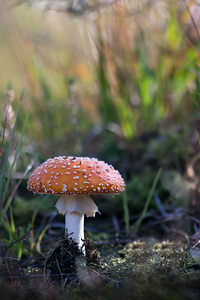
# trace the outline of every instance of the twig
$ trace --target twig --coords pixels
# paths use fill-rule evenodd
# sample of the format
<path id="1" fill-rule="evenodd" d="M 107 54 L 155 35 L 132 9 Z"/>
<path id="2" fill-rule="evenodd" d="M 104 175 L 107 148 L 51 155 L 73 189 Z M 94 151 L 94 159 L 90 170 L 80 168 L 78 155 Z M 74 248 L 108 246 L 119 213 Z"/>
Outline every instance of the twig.
<path id="1" fill-rule="evenodd" d="M 158 193 L 154 193 L 154 196 L 156 204 L 162 216 L 165 217 L 169 216 L 170 215 L 166 213 L 161 203 L 160 199 L 157 194 Z"/>
<path id="2" fill-rule="evenodd" d="M 1 221 L 6 213 L 7 209 L 10 205 L 21 183 L 28 173 L 31 168 L 32 168 L 33 164 L 33 162 L 31 162 L 27 167 L 22 177 L 17 183 L 12 191 L 12 192 L 6 203 L 5 207 L 3 209 L 1 214 L 0 215 L 0 219 Z"/>
<path id="3" fill-rule="evenodd" d="M 64 282 L 64 281 L 62 273 L 60 267 L 59 263 L 56 257 L 56 262 L 58 267 L 58 271 L 59 270 L 62 282 L 62 287 Z"/>
<path id="4" fill-rule="evenodd" d="M 113 224 L 115 230 L 118 235 L 120 234 L 120 228 L 118 220 L 116 216 L 114 216 L 116 215 L 112 216 L 112 220 Z"/>
<path id="5" fill-rule="evenodd" d="M 90 4 L 86 2 L 88 1 L 79 0 L 81 1 L 56 1 L 52 2 L 48 0 L 40 0 L 42 1 L 35 1 L 36 5 L 37 3 L 41 6 L 42 5 L 45 10 L 53 10 L 57 12 L 70 13 L 80 16 L 83 15 L 88 12 L 94 11 L 107 6 L 111 6 L 113 4 L 117 2 L 119 2 L 119 0 L 106 0 L 102 1 L 98 0 L 95 4 Z"/>
<path id="6" fill-rule="evenodd" d="M 199 39 L 200 39 L 200 33 L 197 25 L 196 24 L 195 20 L 194 19 L 188 6 L 185 0 L 183 0 L 185 7 L 188 13 L 189 14 L 193 25 Z"/>

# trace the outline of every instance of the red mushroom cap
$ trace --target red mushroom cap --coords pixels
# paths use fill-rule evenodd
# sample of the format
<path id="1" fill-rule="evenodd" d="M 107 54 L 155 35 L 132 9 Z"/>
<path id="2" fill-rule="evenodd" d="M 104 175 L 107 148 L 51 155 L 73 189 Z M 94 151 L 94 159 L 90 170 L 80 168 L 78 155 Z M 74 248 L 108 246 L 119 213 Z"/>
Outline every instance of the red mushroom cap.
<path id="1" fill-rule="evenodd" d="M 91 194 L 114 193 L 120 193 L 124 191 L 125 187 L 124 181 L 119 172 L 105 162 L 93 158 L 83 157 L 62 156 L 49 159 L 34 170 L 29 179 L 27 189 L 35 193 L 63 195 L 67 194 Z"/>

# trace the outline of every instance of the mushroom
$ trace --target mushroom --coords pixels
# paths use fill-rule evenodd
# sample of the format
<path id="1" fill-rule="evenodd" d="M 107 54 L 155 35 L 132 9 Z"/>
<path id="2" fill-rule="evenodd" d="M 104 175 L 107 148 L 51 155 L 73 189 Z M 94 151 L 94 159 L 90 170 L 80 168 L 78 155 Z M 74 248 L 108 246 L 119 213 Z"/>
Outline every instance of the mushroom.
<path id="1" fill-rule="evenodd" d="M 60 196 L 56 204 L 57 209 L 60 214 L 65 215 L 65 229 L 67 234 L 71 236 L 73 240 L 77 243 L 79 248 L 86 252 L 83 245 L 84 241 L 84 214 L 88 217 L 95 217 L 96 212 L 98 212 L 98 208 L 90 196 L 92 194 L 98 194 L 111 193 L 115 194 L 123 192 L 125 188 L 125 183 L 119 172 L 103 161 L 100 161 L 95 158 L 64 156 L 61 156 L 49 159 L 34 170 L 29 179 L 27 189 L 35 193 L 59 195 Z"/>

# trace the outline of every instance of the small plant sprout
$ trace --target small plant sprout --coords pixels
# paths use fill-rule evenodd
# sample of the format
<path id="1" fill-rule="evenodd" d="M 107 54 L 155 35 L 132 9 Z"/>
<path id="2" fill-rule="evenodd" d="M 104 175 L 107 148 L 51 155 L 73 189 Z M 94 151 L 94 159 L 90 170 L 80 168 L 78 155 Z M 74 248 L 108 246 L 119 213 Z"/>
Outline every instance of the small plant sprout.
<path id="1" fill-rule="evenodd" d="M 98 208 L 90 196 L 92 194 L 99 194 L 110 193 L 117 194 L 123 192 L 125 188 L 125 183 L 119 172 L 105 162 L 93 158 L 83 157 L 62 156 L 49 159 L 34 170 L 29 179 L 27 189 L 35 193 L 61 195 L 56 203 L 56 207 L 59 213 L 65 215 L 65 229 L 67 234 L 71 236 L 73 240 L 77 243 L 79 248 L 85 252 L 83 245 L 84 241 L 84 214 L 88 217 L 95 217 L 96 212 L 98 212 Z"/>

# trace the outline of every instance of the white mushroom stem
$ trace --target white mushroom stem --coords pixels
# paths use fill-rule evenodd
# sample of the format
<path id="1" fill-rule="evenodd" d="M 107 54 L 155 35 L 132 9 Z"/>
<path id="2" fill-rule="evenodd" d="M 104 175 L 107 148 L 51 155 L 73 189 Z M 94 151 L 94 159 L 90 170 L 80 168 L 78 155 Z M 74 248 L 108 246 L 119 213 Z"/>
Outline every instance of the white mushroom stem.
<path id="1" fill-rule="evenodd" d="M 85 253 L 85 249 L 83 248 L 84 234 L 84 214 L 88 217 L 95 217 L 95 213 L 98 212 L 98 208 L 91 197 L 88 195 L 67 195 L 65 196 L 61 196 L 58 200 L 56 204 L 56 207 L 59 213 L 65 215 L 65 230 L 68 235 L 77 243 L 79 248 L 82 249 L 83 253 Z"/>
<path id="2" fill-rule="evenodd" d="M 80 249 L 81 247 L 81 250 L 83 246 L 84 234 L 84 215 L 82 214 L 83 215 L 76 213 L 66 213 L 65 216 L 65 230 L 68 235 L 69 233 L 69 237 L 70 237 L 75 241 L 76 241 Z"/>

